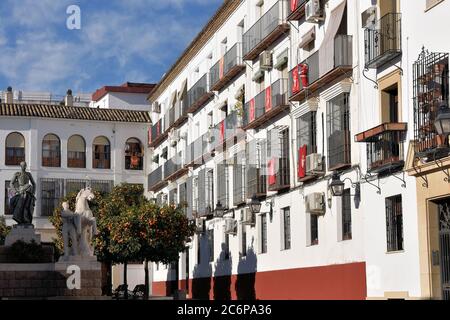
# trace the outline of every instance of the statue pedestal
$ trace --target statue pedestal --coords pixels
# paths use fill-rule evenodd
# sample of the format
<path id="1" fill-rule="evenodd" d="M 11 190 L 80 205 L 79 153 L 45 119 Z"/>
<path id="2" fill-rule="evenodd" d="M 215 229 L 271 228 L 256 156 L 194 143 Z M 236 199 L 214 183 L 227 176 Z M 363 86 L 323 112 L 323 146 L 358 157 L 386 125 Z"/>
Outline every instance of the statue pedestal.
<path id="1" fill-rule="evenodd" d="M 14 225 L 10 232 L 6 237 L 5 242 L 5 246 L 10 246 L 16 242 L 17 241 L 22 241 L 26 243 L 30 243 L 34 240 L 36 244 L 40 244 L 41 242 L 41 238 L 39 234 L 37 234 L 34 228 L 34 225 L 30 224 L 31 225 Z"/>

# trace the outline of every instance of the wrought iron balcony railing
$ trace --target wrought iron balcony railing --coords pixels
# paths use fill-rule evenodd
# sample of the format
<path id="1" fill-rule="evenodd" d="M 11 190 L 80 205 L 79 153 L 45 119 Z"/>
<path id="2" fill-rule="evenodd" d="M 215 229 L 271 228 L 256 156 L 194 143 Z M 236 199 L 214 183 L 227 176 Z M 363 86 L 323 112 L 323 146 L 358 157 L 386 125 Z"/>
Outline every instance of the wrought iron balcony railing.
<path id="1" fill-rule="evenodd" d="M 288 13 L 287 21 L 296 21 L 301 19 L 305 14 L 305 8 L 306 2 L 309 0 L 289 0 Z"/>
<path id="2" fill-rule="evenodd" d="M 227 144 L 233 144 L 236 142 L 233 138 L 240 138 L 244 136 L 244 132 L 242 129 L 242 121 L 240 116 L 236 112 L 232 112 L 223 120 L 217 124 L 214 128 L 210 129 L 210 135 L 212 135 L 211 144 L 211 148 L 216 151 L 221 151 L 225 148 Z"/>
<path id="3" fill-rule="evenodd" d="M 375 23 L 376 24 L 365 29 L 365 68 L 377 68 L 399 56 L 402 52 L 401 47 L 401 13 L 388 13 Z"/>
<path id="4" fill-rule="evenodd" d="M 184 163 L 181 152 L 175 156 L 164 163 L 164 180 L 171 180 L 178 177 L 186 172 L 187 169 L 185 168 Z"/>
<path id="5" fill-rule="evenodd" d="M 286 20 L 289 4 L 287 0 L 279 0 L 243 35 L 243 54 L 244 60 L 253 60 L 263 51 L 289 30 L 289 25 Z"/>
<path id="6" fill-rule="evenodd" d="M 350 77 L 351 76 L 353 60 L 352 59 L 352 35 L 337 35 L 334 40 L 334 52 L 333 61 L 329 63 L 325 61 L 320 61 L 320 57 L 328 57 L 317 51 L 292 69 L 289 73 L 289 101 L 300 101 L 304 99 L 307 92 L 312 93 L 318 90 L 327 84 L 331 83 L 346 74 Z M 329 68 L 324 66 L 331 66 Z"/>
<path id="7" fill-rule="evenodd" d="M 207 153 L 208 147 L 207 135 L 202 135 L 194 141 L 187 147 L 186 152 L 186 165 L 189 166 L 194 166 L 202 165 L 204 162 L 204 155 Z"/>
<path id="8" fill-rule="evenodd" d="M 287 94 L 287 79 L 279 79 L 270 86 L 260 93 L 253 99 L 246 103 L 244 110 L 243 125 L 245 130 L 255 128 L 277 115 L 288 107 Z"/>
<path id="9" fill-rule="evenodd" d="M 156 191 L 162 188 L 166 183 L 163 179 L 163 167 L 161 166 L 151 172 L 148 176 L 148 190 L 151 191 Z"/>
<path id="10" fill-rule="evenodd" d="M 247 186 L 246 195 L 249 200 L 254 194 L 258 197 L 266 195 L 267 191 L 267 177 L 265 174 L 265 170 L 260 168 L 255 165 L 247 165 Z"/>
<path id="11" fill-rule="evenodd" d="M 407 131 L 407 123 L 385 123 L 383 124 L 359 134 L 355 138 L 356 142 L 363 142 L 367 143 L 367 151 L 368 171 L 375 173 L 395 172 L 397 170 L 402 168 L 404 164 L 404 157 L 403 144 L 405 140 Z"/>
<path id="12" fill-rule="evenodd" d="M 212 91 L 219 91 L 223 88 L 238 74 L 245 69 L 245 65 L 242 58 L 242 43 L 236 43 L 210 70 L 210 82 Z"/>
<path id="13" fill-rule="evenodd" d="M 163 122 L 164 124 L 163 118 L 155 123 L 151 128 L 149 132 L 149 145 L 150 147 L 154 147 L 156 145 L 166 137 L 167 135 L 166 130 L 165 132 L 164 127 Z"/>
<path id="14" fill-rule="evenodd" d="M 209 78 L 208 74 L 205 74 L 194 84 L 188 92 L 188 108 L 187 112 L 192 113 L 196 111 L 215 94 L 210 90 Z"/>

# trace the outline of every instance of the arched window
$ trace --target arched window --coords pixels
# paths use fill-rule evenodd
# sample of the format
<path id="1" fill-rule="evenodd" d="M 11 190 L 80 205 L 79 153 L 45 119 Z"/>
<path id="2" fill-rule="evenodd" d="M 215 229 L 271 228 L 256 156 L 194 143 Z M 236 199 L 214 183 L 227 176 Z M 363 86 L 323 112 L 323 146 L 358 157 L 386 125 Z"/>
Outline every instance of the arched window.
<path id="1" fill-rule="evenodd" d="M 93 168 L 102 169 L 110 169 L 111 149 L 109 140 L 105 137 L 101 136 L 96 138 L 95 137 L 93 144 Z"/>
<path id="2" fill-rule="evenodd" d="M 130 170 L 142 170 L 143 168 L 143 158 L 142 145 L 140 141 L 135 138 L 131 138 L 126 141 L 125 150 L 125 169 Z"/>
<path id="3" fill-rule="evenodd" d="M 86 145 L 85 141 L 83 137 L 79 135 L 74 135 L 69 138 L 67 148 L 68 152 L 67 157 L 67 166 L 70 168 L 86 168 Z"/>
<path id="4" fill-rule="evenodd" d="M 8 135 L 6 139 L 5 165 L 20 165 L 21 161 L 25 161 L 25 140 L 22 134 L 17 132 L 13 132 Z"/>
<path id="5" fill-rule="evenodd" d="M 44 138 L 42 144 L 42 166 L 47 167 L 60 167 L 61 161 L 61 155 L 60 157 L 61 150 L 60 145 L 60 141 L 59 137 L 53 134 L 47 134 Z"/>

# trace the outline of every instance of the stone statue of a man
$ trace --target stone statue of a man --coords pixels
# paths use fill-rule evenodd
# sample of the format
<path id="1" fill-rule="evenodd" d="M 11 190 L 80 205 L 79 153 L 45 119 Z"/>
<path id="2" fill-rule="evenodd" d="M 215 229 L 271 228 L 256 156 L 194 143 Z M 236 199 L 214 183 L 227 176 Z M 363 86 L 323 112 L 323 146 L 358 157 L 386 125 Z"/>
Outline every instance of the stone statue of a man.
<path id="1" fill-rule="evenodd" d="M 31 173 L 26 171 L 27 167 L 26 162 L 20 162 L 21 171 L 14 174 L 10 184 L 10 189 L 14 192 L 14 196 L 10 199 L 10 205 L 13 215 L 13 219 L 20 225 L 32 225 L 33 214 L 35 205 L 35 199 L 36 185 Z"/>

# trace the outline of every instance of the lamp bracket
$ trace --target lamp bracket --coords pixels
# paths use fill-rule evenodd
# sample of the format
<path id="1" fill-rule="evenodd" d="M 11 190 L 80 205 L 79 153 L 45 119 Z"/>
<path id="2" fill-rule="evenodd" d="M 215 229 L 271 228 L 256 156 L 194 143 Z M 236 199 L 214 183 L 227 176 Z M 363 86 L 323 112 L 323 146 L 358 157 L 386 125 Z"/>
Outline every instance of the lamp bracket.
<path id="1" fill-rule="evenodd" d="M 363 177 L 367 184 L 371 185 L 377 189 L 377 194 L 381 194 L 381 188 L 379 186 L 379 178 L 377 179 L 378 181 L 378 185 L 377 185 L 367 179 L 373 176 L 369 173 L 366 173 Z"/>

